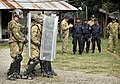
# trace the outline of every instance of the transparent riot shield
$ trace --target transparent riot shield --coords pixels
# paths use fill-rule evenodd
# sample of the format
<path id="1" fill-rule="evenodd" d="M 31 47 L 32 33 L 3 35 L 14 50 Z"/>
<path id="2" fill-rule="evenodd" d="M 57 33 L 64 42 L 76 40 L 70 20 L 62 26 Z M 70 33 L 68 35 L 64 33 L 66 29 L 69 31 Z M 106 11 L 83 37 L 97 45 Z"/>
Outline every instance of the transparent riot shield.
<path id="1" fill-rule="evenodd" d="M 40 54 L 40 58 L 41 60 L 52 61 L 54 60 L 56 53 L 56 42 L 58 30 L 58 16 L 45 16 L 43 21 L 43 25 L 42 36 L 41 41 Z"/>
<path id="2" fill-rule="evenodd" d="M 28 30 L 27 39 L 28 40 L 27 47 L 27 51 L 26 49 L 27 53 L 27 56 L 31 57 L 31 31 L 30 33 L 31 29 L 31 15 L 30 11 L 27 15 L 27 26 Z"/>

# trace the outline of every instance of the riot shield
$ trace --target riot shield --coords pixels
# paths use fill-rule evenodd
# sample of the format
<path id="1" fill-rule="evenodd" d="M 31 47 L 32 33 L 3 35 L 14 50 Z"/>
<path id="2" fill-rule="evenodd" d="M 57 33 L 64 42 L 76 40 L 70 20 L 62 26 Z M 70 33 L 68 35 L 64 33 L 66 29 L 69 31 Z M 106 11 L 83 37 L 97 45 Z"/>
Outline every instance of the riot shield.
<path id="1" fill-rule="evenodd" d="M 31 57 L 31 31 L 30 33 L 31 29 L 31 14 L 30 11 L 27 15 L 27 26 L 28 30 L 27 39 L 28 41 L 26 49 L 27 48 L 26 52 L 27 50 L 27 56 Z"/>
<path id="2" fill-rule="evenodd" d="M 58 28 L 58 16 L 45 16 L 43 21 L 43 25 L 42 36 L 41 41 L 40 54 L 40 58 L 41 60 L 52 61 L 55 59 L 56 51 L 56 43 Z"/>

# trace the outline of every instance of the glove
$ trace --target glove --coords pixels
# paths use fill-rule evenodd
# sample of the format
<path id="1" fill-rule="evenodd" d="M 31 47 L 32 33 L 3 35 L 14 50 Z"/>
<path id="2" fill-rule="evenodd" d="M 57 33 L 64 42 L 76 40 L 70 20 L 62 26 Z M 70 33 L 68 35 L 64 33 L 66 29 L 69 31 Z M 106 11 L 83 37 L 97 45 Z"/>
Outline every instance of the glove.
<path id="1" fill-rule="evenodd" d="M 28 42 L 27 38 L 26 37 L 24 43 L 27 44 Z"/>

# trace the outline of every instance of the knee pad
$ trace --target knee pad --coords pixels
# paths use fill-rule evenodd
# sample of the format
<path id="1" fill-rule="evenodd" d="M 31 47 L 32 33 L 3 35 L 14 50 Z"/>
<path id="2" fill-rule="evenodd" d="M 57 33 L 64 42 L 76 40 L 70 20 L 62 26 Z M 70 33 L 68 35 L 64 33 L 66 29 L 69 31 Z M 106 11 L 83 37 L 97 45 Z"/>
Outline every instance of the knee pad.
<path id="1" fill-rule="evenodd" d="M 22 55 L 17 55 L 15 58 L 16 63 L 17 62 L 21 62 L 23 58 Z"/>

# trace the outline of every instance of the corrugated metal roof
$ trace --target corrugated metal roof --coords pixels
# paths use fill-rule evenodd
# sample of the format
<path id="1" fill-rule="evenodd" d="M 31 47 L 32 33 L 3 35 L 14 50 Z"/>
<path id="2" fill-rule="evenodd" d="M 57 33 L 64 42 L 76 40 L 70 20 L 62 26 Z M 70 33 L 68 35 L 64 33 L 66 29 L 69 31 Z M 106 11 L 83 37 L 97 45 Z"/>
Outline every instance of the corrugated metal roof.
<path id="1" fill-rule="evenodd" d="M 47 0 L 48 1 L 40 0 L 0 0 L 0 9 L 13 9 L 17 8 L 24 9 L 28 9 L 43 10 L 79 10 L 73 6 L 69 4 L 64 1 L 59 0 L 61 1 L 57 1 Z"/>

